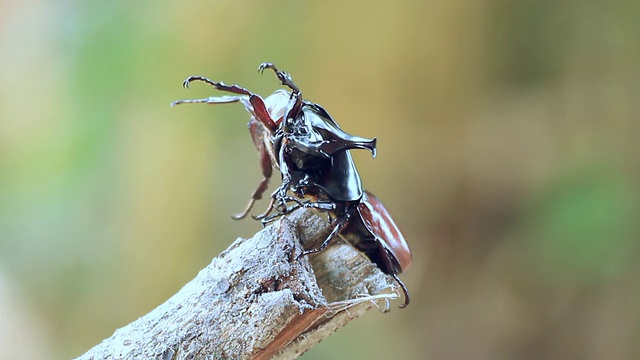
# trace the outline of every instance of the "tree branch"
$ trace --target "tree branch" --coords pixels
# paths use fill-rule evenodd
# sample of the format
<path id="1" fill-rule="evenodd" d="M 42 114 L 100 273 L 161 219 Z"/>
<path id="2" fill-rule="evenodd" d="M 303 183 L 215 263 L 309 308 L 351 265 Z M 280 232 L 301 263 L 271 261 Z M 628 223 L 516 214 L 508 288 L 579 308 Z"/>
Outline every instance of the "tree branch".
<path id="1" fill-rule="evenodd" d="M 296 259 L 303 249 L 316 247 L 329 233 L 330 223 L 308 210 L 300 209 L 268 226 L 249 239 L 239 238 L 169 300 L 141 318 L 122 328 L 78 358 L 83 360 L 94 359 L 269 359 L 276 356 L 280 359 L 291 359 L 300 355 L 350 321 L 379 304 L 388 310 L 388 300 L 398 298 L 396 284 L 364 256 L 340 239 L 319 254 Z"/>

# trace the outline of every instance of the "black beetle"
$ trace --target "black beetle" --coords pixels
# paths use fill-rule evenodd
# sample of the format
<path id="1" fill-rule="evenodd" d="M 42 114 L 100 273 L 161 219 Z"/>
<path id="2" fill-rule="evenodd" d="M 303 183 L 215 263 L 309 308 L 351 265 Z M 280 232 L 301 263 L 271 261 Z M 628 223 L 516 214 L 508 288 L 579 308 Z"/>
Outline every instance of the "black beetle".
<path id="1" fill-rule="evenodd" d="M 262 63 L 258 70 L 272 69 L 282 84 L 292 91 L 278 90 L 265 99 L 237 85 L 229 85 L 200 76 L 190 76 L 182 83 L 187 89 L 192 81 L 201 81 L 209 84 L 218 90 L 229 92 L 236 95 L 192 100 L 180 100 L 173 102 L 171 106 L 186 103 L 197 103 L 214 104 L 241 102 L 252 116 L 248 126 L 254 143 L 259 153 L 261 167 L 264 178 L 257 187 L 244 211 L 234 216 L 234 220 L 244 218 L 250 211 L 255 201 L 260 199 L 267 188 L 273 165 L 281 171 L 282 185 L 272 194 L 270 204 L 264 213 L 253 218 L 267 222 L 300 206 L 326 211 L 333 215 L 335 227 L 319 248 L 303 252 L 300 256 L 322 251 L 339 233 L 360 250 L 386 274 L 391 275 L 403 289 L 405 301 L 401 307 L 406 307 L 410 300 L 407 288 L 397 275 L 407 270 L 411 263 L 411 253 L 404 237 L 389 213 L 377 197 L 363 189 L 362 183 L 348 149 L 367 149 L 376 157 L 376 140 L 354 136 L 343 131 L 323 107 L 319 105 L 302 99 L 301 92 L 288 73 L 279 70 L 271 63 Z M 278 209 L 278 214 L 267 217 L 274 207 Z M 287 203 L 295 203 L 294 208 L 288 208 Z M 289 190 L 294 196 L 287 196 Z"/>

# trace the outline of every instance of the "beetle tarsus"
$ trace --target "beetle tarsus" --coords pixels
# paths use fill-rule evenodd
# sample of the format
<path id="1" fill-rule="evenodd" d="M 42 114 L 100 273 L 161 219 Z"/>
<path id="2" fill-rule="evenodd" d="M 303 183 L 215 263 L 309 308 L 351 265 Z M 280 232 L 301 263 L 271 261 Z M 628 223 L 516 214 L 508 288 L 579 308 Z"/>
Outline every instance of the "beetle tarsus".
<path id="1" fill-rule="evenodd" d="M 231 217 L 235 220 L 239 220 L 245 218 L 252 208 L 256 200 L 260 200 L 265 190 L 267 189 L 272 170 L 269 163 L 268 166 L 263 168 L 263 175 L 264 177 L 252 195 L 250 199 L 248 204 L 242 212 Z"/>
<path id="2" fill-rule="evenodd" d="M 266 210 L 262 213 L 256 216 L 252 215 L 252 218 L 255 220 L 261 220 L 268 216 L 271 211 L 273 210 L 275 203 L 276 199 L 272 197 L 268 206 Z"/>
<path id="3" fill-rule="evenodd" d="M 224 104 L 237 102 L 241 100 L 243 96 L 221 96 L 217 97 L 212 97 L 200 99 L 190 99 L 178 100 L 171 103 L 171 107 L 182 104 L 191 103 L 217 104 Z"/>
<path id="4" fill-rule="evenodd" d="M 269 69 L 273 70 L 280 81 L 282 85 L 287 86 L 295 92 L 300 93 L 299 87 L 294 83 L 290 74 L 284 71 L 280 71 L 274 64 L 269 62 L 265 62 L 260 65 L 258 69 L 260 73 L 263 73 L 265 69 Z"/>
<path id="5" fill-rule="evenodd" d="M 317 201 L 313 202 L 304 202 L 303 207 L 307 208 L 311 208 L 319 210 L 328 212 L 335 211 L 337 206 L 334 202 Z"/>
<path id="6" fill-rule="evenodd" d="M 400 308 L 404 308 L 408 306 L 410 302 L 410 298 L 408 290 L 404 283 L 400 280 L 396 273 L 391 275 L 402 288 L 404 294 L 405 300 L 403 304 L 398 307 Z"/>
<path id="7" fill-rule="evenodd" d="M 338 219 L 337 223 L 332 231 L 318 248 L 303 251 L 298 257 L 298 259 L 305 256 L 323 251 L 335 238 L 343 229 L 347 224 L 350 217 L 349 213 L 346 213 Z"/>
<path id="8" fill-rule="evenodd" d="M 235 220 L 240 220 L 245 218 L 248 214 L 252 208 L 256 200 L 256 199 L 252 197 L 249 201 L 247 205 L 243 211 L 239 213 L 230 216 Z"/>
<path id="9" fill-rule="evenodd" d="M 273 63 L 269 62 L 263 62 L 265 63 L 261 63 L 258 68 L 258 71 L 262 74 L 266 68 L 270 68 L 277 72 L 277 69 Z"/>
<path id="10" fill-rule="evenodd" d="M 254 94 L 244 88 L 237 85 L 228 85 L 223 82 L 217 82 L 203 76 L 190 76 L 183 81 L 183 85 L 185 88 L 189 88 L 191 82 L 196 81 L 200 81 L 208 84 L 217 89 L 217 90 L 229 92 L 241 95 L 245 95 L 250 96 Z"/>
<path id="11" fill-rule="evenodd" d="M 261 219 L 261 223 L 265 226 L 270 223 L 278 219 L 279 218 L 288 214 L 301 207 L 297 204 L 285 209 L 284 211 L 280 211 L 277 213 Z"/>

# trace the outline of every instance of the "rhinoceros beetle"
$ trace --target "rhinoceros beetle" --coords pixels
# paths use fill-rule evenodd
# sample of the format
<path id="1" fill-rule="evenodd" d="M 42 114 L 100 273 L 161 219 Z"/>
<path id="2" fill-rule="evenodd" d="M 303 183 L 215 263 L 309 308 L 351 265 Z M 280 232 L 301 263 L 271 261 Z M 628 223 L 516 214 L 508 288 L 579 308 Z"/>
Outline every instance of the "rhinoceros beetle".
<path id="1" fill-rule="evenodd" d="M 273 70 L 281 83 L 292 91 L 280 89 L 265 99 L 238 85 L 229 85 L 200 76 L 190 76 L 182 84 L 187 89 L 192 81 L 205 82 L 218 90 L 235 94 L 201 99 L 174 101 L 171 106 L 186 103 L 222 104 L 240 102 L 252 116 L 248 125 L 254 144 L 258 151 L 263 178 L 253 193 L 245 209 L 232 217 L 237 220 L 246 217 L 256 201 L 260 199 L 267 188 L 274 166 L 281 172 L 282 185 L 273 192 L 267 211 L 253 218 L 266 223 L 299 207 L 312 208 L 328 212 L 334 227 L 320 247 L 302 252 L 301 256 L 323 251 L 339 233 L 361 251 L 386 274 L 392 276 L 402 288 L 405 298 L 402 309 L 410 303 L 409 291 L 397 275 L 407 270 L 412 261 L 410 250 L 399 228 L 379 199 L 363 188 L 361 180 L 349 151 L 351 149 L 366 149 L 376 156 L 376 140 L 354 136 L 343 131 L 325 109 L 319 105 L 302 99 L 301 91 L 288 73 L 278 70 L 273 63 L 262 63 L 258 69 L 261 73 L 266 69 Z M 278 210 L 275 215 L 268 216 L 274 208 Z"/>

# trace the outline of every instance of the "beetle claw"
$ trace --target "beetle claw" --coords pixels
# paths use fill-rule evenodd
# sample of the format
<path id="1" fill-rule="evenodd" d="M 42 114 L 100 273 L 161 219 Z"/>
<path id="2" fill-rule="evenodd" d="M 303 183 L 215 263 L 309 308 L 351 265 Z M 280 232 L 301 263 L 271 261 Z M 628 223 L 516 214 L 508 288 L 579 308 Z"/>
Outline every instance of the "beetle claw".
<path id="1" fill-rule="evenodd" d="M 266 210 L 262 213 L 256 216 L 252 215 L 250 216 L 255 220 L 261 220 L 268 216 L 271 211 L 273 210 L 275 203 L 275 198 L 272 197 L 268 206 Z"/>
<path id="2" fill-rule="evenodd" d="M 271 68 L 277 71 L 274 64 L 270 62 L 266 62 L 259 65 L 258 70 L 261 73 L 263 73 L 266 68 Z"/>
<path id="3" fill-rule="evenodd" d="M 256 199 L 255 198 L 251 198 L 248 203 L 244 210 L 242 212 L 231 216 L 233 220 L 240 220 L 246 217 L 252 208 L 254 204 Z"/>
<path id="4" fill-rule="evenodd" d="M 408 290 L 405 285 L 399 278 L 396 273 L 391 275 L 402 289 L 404 294 L 405 300 L 403 304 L 398 307 L 400 308 L 405 308 L 409 305 L 410 301 L 410 298 Z"/>
<path id="5" fill-rule="evenodd" d="M 269 62 L 265 62 L 260 65 L 258 69 L 260 73 L 263 73 L 265 69 L 269 69 L 273 70 L 280 81 L 282 85 L 286 86 L 292 89 L 294 93 L 299 94 L 300 90 L 296 84 L 294 83 L 292 78 L 290 74 L 284 71 L 280 71 L 273 63 Z"/>

